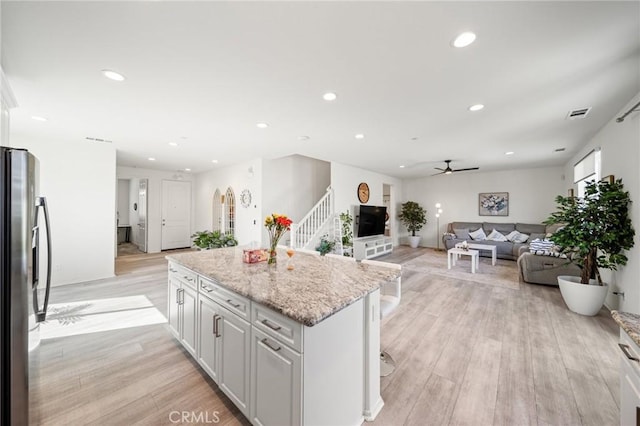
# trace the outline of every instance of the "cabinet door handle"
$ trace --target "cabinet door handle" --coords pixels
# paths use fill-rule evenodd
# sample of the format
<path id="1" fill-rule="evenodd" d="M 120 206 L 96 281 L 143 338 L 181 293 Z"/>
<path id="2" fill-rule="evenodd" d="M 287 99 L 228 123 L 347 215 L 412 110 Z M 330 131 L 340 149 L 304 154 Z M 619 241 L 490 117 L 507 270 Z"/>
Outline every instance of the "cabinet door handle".
<path id="1" fill-rule="evenodd" d="M 217 327 L 217 321 L 218 315 L 216 314 L 214 314 L 212 318 L 213 330 L 213 335 L 217 337 L 217 332 L 218 334 Z"/>
<path id="2" fill-rule="evenodd" d="M 640 358 L 639 360 L 638 358 L 633 356 L 629 351 L 629 347 L 628 345 L 619 343 L 620 344 L 618 344 L 624 354 L 628 359 L 633 361 L 640 362 Z"/>
<path id="3" fill-rule="evenodd" d="M 215 337 L 219 337 L 221 336 L 219 328 L 219 321 L 221 318 L 221 316 L 217 315 L 214 316 L 216 317 L 214 320 L 214 329 Z"/>
<path id="4" fill-rule="evenodd" d="M 184 289 L 177 289 L 176 297 L 177 301 L 177 304 L 180 305 L 184 304 Z"/>
<path id="5" fill-rule="evenodd" d="M 209 293 L 213 291 L 215 289 L 211 288 L 208 288 L 206 285 L 202 284 L 201 285 L 201 289 L 202 289 Z"/>
<path id="6" fill-rule="evenodd" d="M 178 271 L 172 268 L 169 268 L 170 273 L 171 272 L 175 272 L 174 273 Z"/>
<path id="7" fill-rule="evenodd" d="M 194 281 L 194 279 L 189 277 L 190 276 L 184 276 L 184 277 L 187 281 L 192 282 Z"/>
<path id="8" fill-rule="evenodd" d="M 263 340 L 262 338 L 262 343 L 268 347 L 275 352 L 277 352 L 282 349 L 281 348 L 280 346 L 275 347 L 271 344 L 270 344 L 268 339 L 264 338 Z"/>
<path id="9" fill-rule="evenodd" d="M 240 308 L 241 306 L 241 304 L 232 303 L 234 302 L 230 299 L 227 299 L 226 302 L 235 308 Z"/>
<path id="10" fill-rule="evenodd" d="M 276 324 L 277 325 L 272 324 L 268 319 L 263 319 L 261 322 L 266 326 L 275 331 L 277 331 L 281 329 L 282 327 Z"/>

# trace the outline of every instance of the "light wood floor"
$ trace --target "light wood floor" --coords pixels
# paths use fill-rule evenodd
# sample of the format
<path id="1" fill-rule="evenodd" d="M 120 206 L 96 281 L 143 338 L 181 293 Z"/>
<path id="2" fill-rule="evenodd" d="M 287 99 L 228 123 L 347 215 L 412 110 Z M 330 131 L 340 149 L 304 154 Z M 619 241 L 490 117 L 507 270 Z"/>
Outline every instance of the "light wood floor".
<path id="1" fill-rule="evenodd" d="M 382 324 L 382 345 L 397 361 L 397 371 L 380 381 L 385 407 L 372 425 L 434 425 L 457 424 L 484 425 L 619 425 L 619 404 L 617 328 L 604 308 L 597 317 L 587 318 L 570 313 L 564 306 L 557 288 L 522 284 L 513 289 L 424 274 L 404 268 L 402 306 Z M 41 377 L 39 387 L 42 424 L 51 425 L 89 424 L 112 425 L 169 425 L 171 411 L 215 413 L 224 426 L 249 423 L 171 336 L 165 323 L 43 340 L 40 350 Z M 55 304 L 143 295 L 166 316 L 166 262 L 163 254 L 124 256 L 116 261 L 118 277 L 111 279 L 55 288 L 50 299 Z M 429 249 L 413 249 L 397 247 L 385 260 L 403 264 Z"/>

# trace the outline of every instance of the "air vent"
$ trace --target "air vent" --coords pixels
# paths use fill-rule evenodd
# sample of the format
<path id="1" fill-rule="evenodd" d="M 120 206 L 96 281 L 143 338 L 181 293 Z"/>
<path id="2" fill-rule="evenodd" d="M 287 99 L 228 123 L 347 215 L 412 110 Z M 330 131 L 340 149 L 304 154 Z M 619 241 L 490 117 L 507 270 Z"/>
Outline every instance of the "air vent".
<path id="1" fill-rule="evenodd" d="M 555 152 L 563 152 L 567 149 L 565 148 L 558 148 L 553 151 Z"/>
<path id="2" fill-rule="evenodd" d="M 98 142 L 108 143 L 112 143 L 112 141 L 110 140 L 101 139 L 101 138 L 86 137 L 86 140 Z"/>
<path id="3" fill-rule="evenodd" d="M 569 111 L 565 119 L 572 120 L 585 118 L 592 108 L 590 107 L 586 108 L 583 108 Z"/>

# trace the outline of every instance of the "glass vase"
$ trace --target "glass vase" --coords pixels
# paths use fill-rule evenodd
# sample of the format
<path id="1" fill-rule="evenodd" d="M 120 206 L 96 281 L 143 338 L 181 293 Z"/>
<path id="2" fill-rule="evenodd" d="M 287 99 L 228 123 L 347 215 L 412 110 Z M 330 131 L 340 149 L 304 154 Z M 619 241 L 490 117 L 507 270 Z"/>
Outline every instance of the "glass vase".
<path id="1" fill-rule="evenodd" d="M 267 260 L 268 265 L 276 265 L 277 263 L 277 252 L 275 247 L 271 247 L 269 252 L 269 256 L 268 261 Z"/>

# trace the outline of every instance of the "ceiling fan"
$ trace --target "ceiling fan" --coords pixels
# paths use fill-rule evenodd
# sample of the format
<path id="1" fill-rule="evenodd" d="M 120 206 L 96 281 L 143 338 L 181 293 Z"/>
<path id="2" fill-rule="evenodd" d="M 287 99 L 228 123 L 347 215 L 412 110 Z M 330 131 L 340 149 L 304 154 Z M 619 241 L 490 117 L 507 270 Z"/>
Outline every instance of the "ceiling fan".
<path id="1" fill-rule="evenodd" d="M 454 172 L 477 170 L 480 168 L 478 167 L 467 168 L 461 169 L 451 169 L 450 164 L 452 160 L 445 160 L 446 166 L 446 168 L 444 169 L 436 167 L 437 168 L 434 169 L 442 171 L 439 173 L 435 173 L 437 174 L 431 175 L 433 176 L 441 174 L 450 174 Z"/>

